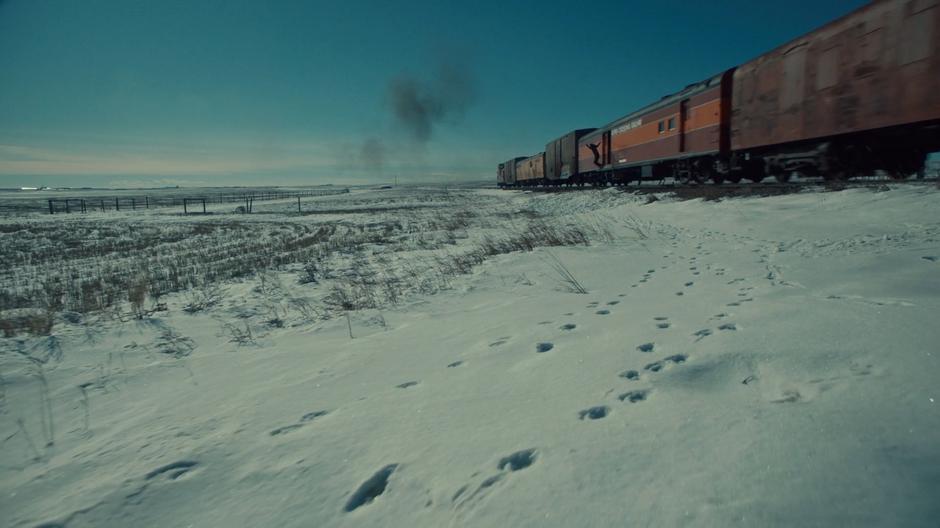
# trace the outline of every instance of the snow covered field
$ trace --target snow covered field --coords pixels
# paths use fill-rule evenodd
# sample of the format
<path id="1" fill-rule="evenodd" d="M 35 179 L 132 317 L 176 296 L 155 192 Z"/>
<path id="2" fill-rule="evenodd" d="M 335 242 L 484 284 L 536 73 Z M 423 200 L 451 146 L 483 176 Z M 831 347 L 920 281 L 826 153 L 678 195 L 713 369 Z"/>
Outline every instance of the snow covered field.
<path id="1" fill-rule="evenodd" d="M 150 298 L 134 315 L 123 297 L 99 315 L 77 313 L 81 298 L 61 310 L 48 337 L 21 333 L 0 340 L 0 524 L 7 526 L 403 526 L 578 526 L 938 526 L 940 518 L 940 191 L 933 186 L 897 186 L 881 191 L 863 189 L 710 202 L 647 198 L 610 190 L 552 194 L 486 190 L 447 192 L 423 189 L 357 192 L 310 201 L 317 213 L 289 216 L 292 202 L 263 204 L 249 219 L 226 210 L 198 218 L 161 214 L 5 220 L 40 248 L 64 225 L 94 246 L 110 224 L 136 225 L 143 233 L 178 233 L 167 252 L 120 253 L 133 239 L 73 258 L 23 259 L 0 270 L 11 312 L 36 310 L 21 272 L 37 277 L 86 268 L 121 281 L 127 268 L 169 265 L 167 255 L 178 254 L 177 277 L 190 278 L 195 291 L 169 289 L 158 299 L 167 309 L 152 312 Z M 561 277 L 559 261 L 585 290 Z M 231 250 L 200 256 L 217 243 Z M 147 275 L 149 285 L 170 277 Z"/>

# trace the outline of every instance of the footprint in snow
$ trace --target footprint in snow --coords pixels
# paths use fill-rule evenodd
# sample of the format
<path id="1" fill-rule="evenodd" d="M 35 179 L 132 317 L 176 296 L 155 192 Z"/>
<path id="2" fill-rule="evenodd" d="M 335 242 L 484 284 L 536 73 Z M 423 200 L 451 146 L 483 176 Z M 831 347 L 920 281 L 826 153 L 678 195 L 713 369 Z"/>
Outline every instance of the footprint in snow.
<path id="1" fill-rule="evenodd" d="M 616 305 L 620 303 L 620 301 L 615 300 L 613 301 L 607 302 L 606 304 L 610 306 Z"/>
<path id="2" fill-rule="evenodd" d="M 670 323 L 666 322 L 661 322 L 656 324 L 657 328 L 662 329 L 667 329 L 671 327 Z"/>
<path id="3" fill-rule="evenodd" d="M 659 372 L 669 364 L 679 364 L 683 363 L 687 360 L 688 356 L 681 354 L 674 354 L 676 355 L 669 356 L 660 361 L 657 361 L 646 365 L 643 369 L 651 372 Z"/>
<path id="4" fill-rule="evenodd" d="M 536 346 L 536 352 L 538 353 L 542 353 L 547 352 L 553 349 L 554 345 L 552 343 L 548 342 L 541 342 L 543 343 L 538 343 Z"/>
<path id="5" fill-rule="evenodd" d="M 588 419 L 593 420 L 601 419 L 607 416 L 610 410 L 610 408 L 606 406 L 597 406 L 587 409 L 579 411 L 578 415 L 580 420 Z"/>
<path id="6" fill-rule="evenodd" d="M 315 411 L 304 414 L 297 423 L 277 428 L 268 432 L 272 436 L 277 436 L 295 431 L 295 430 L 299 429 L 315 419 L 327 415 L 328 411 L 323 410 L 319 411 Z"/>
<path id="7" fill-rule="evenodd" d="M 399 464 L 389 464 L 378 471 L 367 480 L 360 485 L 352 495 L 344 507 L 345 512 L 351 512 L 362 506 L 369 504 L 377 497 L 383 494 L 387 487 L 389 478 L 397 468 Z"/>
<path id="8" fill-rule="evenodd" d="M 463 361 L 461 360 L 457 360 L 459 361 L 456 361 L 447 365 L 448 368 L 454 368 L 459 366 L 463 364 Z"/>
<path id="9" fill-rule="evenodd" d="M 640 345 L 636 347 L 637 350 L 644 353 L 649 353 L 653 351 L 654 349 L 654 343 L 650 342 L 651 343 L 645 343 Z"/>
<path id="10" fill-rule="evenodd" d="M 460 487 L 452 497 L 451 500 L 456 506 L 459 509 L 471 503 L 479 500 L 478 496 L 486 493 L 489 489 L 512 473 L 523 470 L 531 466 L 537 459 L 537 450 L 533 448 L 530 449 L 520 450 L 500 459 L 496 468 L 502 472 L 484 479 L 472 493 L 465 494 L 470 487 L 469 483 Z M 478 472 L 471 475 L 471 478 L 478 474 Z"/>
<path id="11" fill-rule="evenodd" d="M 697 337 L 696 341 L 700 341 L 702 339 L 709 336 L 713 333 L 711 329 L 701 329 L 692 335 Z"/>
<path id="12" fill-rule="evenodd" d="M 633 381 L 639 380 L 639 372 L 635 370 L 628 370 L 619 374 L 619 378 L 620 377 Z"/>
<path id="13" fill-rule="evenodd" d="M 396 386 L 398 388 L 399 388 L 405 389 L 416 385 L 420 382 L 416 381 L 409 381 L 404 383 L 403 383 Z"/>
<path id="14" fill-rule="evenodd" d="M 693 285 L 695 283 L 691 281 L 685 283 L 684 286 L 689 287 Z"/>
<path id="15" fill-rule="evenodd" d="M 636 403 L 646 400 L 648 396 L 651 391 L 648 389 L 629 391 L 618 396 L 618 399 L 623 402 Z"/>
<path id="16" fill-rule="evenodd" d="M 727 323 L 719 326 L 718 329 L 724 331 L 736 331 L 737 329 L 736 324 L 734 323 Z"/>
<path id="17" fill-rule="evenodd" d="M 676 296 L 684 296 L 684 292 L 680 291 L 675 293 Z"/>
<path id="18" fill-rule="evenodd" d="M 166 475 L 169 480 L 176 480 L 193 470 L 198 465 L 198 461 L 186 460 L 182 460 L 165 465 L 155 469 L 145 475 L 145 480 L 151 480 L 162 475 Z"/>
<path id="19" fill-rule="evenodd" d="M 567 323 L 558 328 L 561 330 L 568 331 L 573 330 L 576 328 L 576 324 L 571 323 Z"/>
<path id="20" fill-rule="evenodd" d="M 938 262 L 936 261 L 940 260 L 940 257 L 934 256 L 923 256 L 922 259 L 933 262 Z"/>
<path id="21" fill-rule="evenodd" d="M 599 310 L 595 312 L 597 315 L 606 315 L 610 314 L 610 311 L 605 309 L 601 310 Z"/>

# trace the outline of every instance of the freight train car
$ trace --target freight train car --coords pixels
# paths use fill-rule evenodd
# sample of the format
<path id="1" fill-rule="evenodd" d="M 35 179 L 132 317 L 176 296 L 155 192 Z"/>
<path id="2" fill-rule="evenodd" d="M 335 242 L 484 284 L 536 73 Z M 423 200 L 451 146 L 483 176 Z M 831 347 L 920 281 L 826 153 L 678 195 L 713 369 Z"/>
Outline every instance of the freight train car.
<path id="1" fill-rule="evenodd" d="M 538 185 L 542 183 L 544 179 L 544 167 L 545 153 L 541 152 L 533 156 L 516 161 L 516 184 L 522 186 L 529 186 Z"/>
<path id="2" fill-rule="evenodd" d="M 545 153 L 545 183 L 552 185 L 577 183 L 583 184 L 584 180 L 579 177 L 578 143 L 581 138 L 596 129 L 590 128 L 574 130 L 546 144 Z"/>
<path id="3" fill-rule="evenodd" d="M 517 184 L 516 178 L 517 178 L 516 168 L 519 161 L 527 159 L 524 157 L 517 157 L 500 164 L 499 164 L 497 172 L 497 182 L 499 187 L 511 187 Z"/>
<path id="4" fill-rule="evenodd" d="M 577 146 L 581 179 L 595 183 L 623 183 L 639 179 L 661 179 L 669 176 L 684 180 L 706 181 L 710 179 L 719 182 L 725 178 L 719 169 L 720 161 L 728 156 L 728 129 L 731 101 L 731 81 L 733 69 L 698 83 L 691 84 L 678 93 L 666 96 L 659 101 L 627 115 L 582 137 Z"/>
<path id="5" fill-rule="evenodd" d="M 940 8 L 938 0 L 880 0 L 872 3 L 738 67 L 734 74 L 731 138 L 731 147 L 735 154 L 733 170 L 755 181 L 769 175 L 785 181 L 793 173 L 843 178 L 885 169 L 898 178 L 922 169 L 928 153 L 940 149 Z"/>

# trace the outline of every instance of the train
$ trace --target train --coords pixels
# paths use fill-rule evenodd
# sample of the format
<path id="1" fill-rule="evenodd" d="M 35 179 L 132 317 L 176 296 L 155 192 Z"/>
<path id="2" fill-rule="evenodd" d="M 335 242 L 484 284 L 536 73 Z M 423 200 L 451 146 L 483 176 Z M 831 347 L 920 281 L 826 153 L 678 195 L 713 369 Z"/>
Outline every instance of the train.
<path id="1" fill-rule="evenodd" d="M 876 0 L 747 62 L 690 85 L 598 128 L 576 129 L 548 142 L 541 153 L 511 159 L 497 166 L 497 185 L 501 188 L 536 186 L 583 185 L 605 186 L 671 178 L 681 184 L 759 182 L 769 177 L 784 183 L 796 176 L 841 180 L 881 172 L 898 179 L 923 173 L 929 153 L 940 151 L 940 0 Z"/>

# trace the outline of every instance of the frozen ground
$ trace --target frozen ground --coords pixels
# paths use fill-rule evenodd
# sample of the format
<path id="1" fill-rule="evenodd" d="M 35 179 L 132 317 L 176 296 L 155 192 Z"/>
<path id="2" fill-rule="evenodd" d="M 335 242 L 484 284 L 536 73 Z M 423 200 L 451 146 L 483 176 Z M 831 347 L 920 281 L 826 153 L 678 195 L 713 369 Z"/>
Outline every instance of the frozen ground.
<path id="1" fill-rule="evenodd" d="M 940 192 L 933 187 L 899 187 L 886 191 L 854 190 L 708 202 L 660 200 L 654 203 L 613 190 L 549 195 L 481 190 L 439 198 L 441 206 L 413 221 L 419 234 L 455 230 L 445 247 L 396 238 L 394 254 L 378 264 L 414 272 L 395 276 L 406 282 L 430 273 L 428 250 L 459 256 L 527 224 L 523 217 L 590 233 L 590 244 L 489 255 L 468 274 L 439 277 L 426 288 L 406 288 L 394 307 L 384 295 L 347 319 L 333 308 L 318 310 L 332 279 L 298 285 L 301 263 L 288 263 L 269 273 L 227 280 L 224 301 L 190 314 L 181 308 L 193 300 L 178 292 L 162 297 L 168 308 L 137 320 L 75 318 L 57 322 L 52 336 L 3 338 L 0 359 L 0 519 L 8 526 L 539 526 L 936 526 L 940 520 L 940 327 Z M 373 212 L 359 215 L 335 206 L 346 233 L 395 213 L 372 205 Z M 383 244 L 371 239 L 335 271 L 375 264 Z M 589 293 L 573 293 L 557 272 L 552 255 L 565 265 Z M 286 310 L 276 324 L 279 302 L 301 296 L 314 314 Z M 440 224 L 451 213 L 470 210 L 495 219 Z M 333 221 L 326 212 L 289 221 Z M 426 194 L 395 198 L 419 205 Z M 350 284 L 360 289 L 376 283 L 358 279 Z"/>

